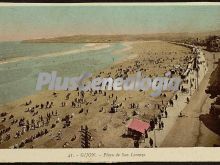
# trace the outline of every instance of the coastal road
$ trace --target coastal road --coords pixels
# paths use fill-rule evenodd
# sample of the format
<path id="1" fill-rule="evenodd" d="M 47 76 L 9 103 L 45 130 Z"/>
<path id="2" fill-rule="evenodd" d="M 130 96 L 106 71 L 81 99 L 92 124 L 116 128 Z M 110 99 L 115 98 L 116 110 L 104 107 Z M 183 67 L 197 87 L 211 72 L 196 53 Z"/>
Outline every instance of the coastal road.
<path id="1" fill-rule="evenodd" d="M 207 73 L 201 82 L 199 88 L 193 95 L 190 100 L 190 103 L 186 106 L 182 112 L 185 116 L 177 119 L 174 126 L 171 129 L 168 134 L 165 138 L 160 146 L 161 147 L 184 147 L 205 146 L 213 146 L 213 143 L 219 142 L 220 140 L 219 136 L 215 134 L 205 127 L 204 125 L 199 119 L 200 114 L 208 113 L 209 112 L 210 102 L 211 102 L 208 94 L 205 93 L 206 88 L 207 88 L 212 71 L 214 70 L 213 63 L 214 62 L 212 54 L 208 52 L 205 52 L 205 57 L 208 63 L 208 71 Z M 220 57 L 220 54 L 218 54 L 218 57 Z"/>

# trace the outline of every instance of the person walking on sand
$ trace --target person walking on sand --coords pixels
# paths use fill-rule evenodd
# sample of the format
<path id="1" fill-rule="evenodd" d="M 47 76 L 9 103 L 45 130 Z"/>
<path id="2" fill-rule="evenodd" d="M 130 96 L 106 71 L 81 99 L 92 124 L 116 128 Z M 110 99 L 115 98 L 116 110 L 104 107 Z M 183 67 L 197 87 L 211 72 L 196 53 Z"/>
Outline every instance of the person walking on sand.
<path id="1" fill-rule="evenodd" d="M 168 114 L 166 110 L 165 111 L 165 116 L 167 119 Z"/>
<path id="2" fill-rule="evenodd" d="M 163 129 L 164 128 L 164 124 L 162 120 L 161 122 L 161 128 Z"/>
<path id="3" fill-rule="evenodd" d="M 169 101 L 170 106 L 173 107 L 173 100 L 171 98 Z"/>
<path id="4" fill-rule="evenodd" d="M 161 115 L 159 113 L 158 118 L 160 122 L 161 120 Z"/>
<path id="5" fill-rule="evenodd" d="M 135 148 L 139 148 L 139 144 L 138 140 L 135 140 L 134 142 L 134 146 Z"/>
<path id="6" fill-rule="evenodd" d="M 187 104 L 189 104 L 189 100 L 190 101 L 188 97 L 187 98 Z"/>
<path id="7" fill-rule="evenodd" d="M 150 126 L 151 130 L 154 130 L 155 126 L 154 120 L 151 119 L 150 122 Z"/>
<path id="8" fill-rule="evenodd" d="M 150 138 L 149 142 L 151 149 L 153 146 L 153 140 L 154 139 Z"/>
<path id="9" fill-rule="evenodd" d="M 161 130 L 161 122 L 159 122 L 159 130 Z"/>
<path id="10" fill-rule="evenodd" d="M 145 132 L 145 138 L 148 138 L 148 133 L 146 129 Z"/>
<path id="11" fill-rule="evenodd" d="M 178 99 L 178 95 L 176 93 L 175 98 L 176 101 Z"/>

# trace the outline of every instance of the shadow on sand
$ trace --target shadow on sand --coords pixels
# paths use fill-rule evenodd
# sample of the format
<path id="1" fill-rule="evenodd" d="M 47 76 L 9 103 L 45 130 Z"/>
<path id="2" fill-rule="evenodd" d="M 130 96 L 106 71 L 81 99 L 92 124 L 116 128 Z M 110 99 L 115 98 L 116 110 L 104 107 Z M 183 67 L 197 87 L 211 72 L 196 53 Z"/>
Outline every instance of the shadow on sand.
<path id="1" fill-rule="evenodd" d="M 206 127 L 215 133 L 219 135 L 220 135 L 220 119 L 218 117 L 214 116 L 211 114 L 203 114 L 199 116 L 200 121 L 202 121 Z"/>
<path id="2" fill-rule="evenodd" d="M 220 84 L 219 86 L 220 82 L 220 58 L 218 62 L 216 62 L 217 66 L 216 68 L 211 74 L 209 81 L 209 85 L 205 91 L 208 94 L 210 94 L 210 98 L 212 99 L 216 97 L 220 94 Z"/>

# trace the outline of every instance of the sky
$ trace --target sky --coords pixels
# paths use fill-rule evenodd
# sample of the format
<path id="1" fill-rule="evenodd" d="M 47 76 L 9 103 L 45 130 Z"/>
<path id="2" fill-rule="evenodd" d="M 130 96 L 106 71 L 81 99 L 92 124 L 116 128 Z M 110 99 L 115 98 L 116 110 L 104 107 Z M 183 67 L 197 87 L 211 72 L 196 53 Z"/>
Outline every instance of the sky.
<path id="1" fill-rule="evenodd" d="M 202 6 L 170 6 L 0 6 L 0 41 L 15 40 L 19 40 L 39 38 L 44 38 L 82 34 L 139 34 L 176 32 L 202 32 L 220 30 L 220 5 Z"/>

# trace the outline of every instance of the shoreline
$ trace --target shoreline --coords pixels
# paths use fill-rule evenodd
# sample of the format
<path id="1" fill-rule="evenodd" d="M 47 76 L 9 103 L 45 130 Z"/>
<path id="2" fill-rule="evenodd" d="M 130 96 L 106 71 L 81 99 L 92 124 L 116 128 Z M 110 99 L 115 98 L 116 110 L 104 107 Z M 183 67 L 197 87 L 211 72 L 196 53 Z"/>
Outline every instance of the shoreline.
<path id="1" fill-rule="evenodd" d="M 14 60 L 15 61 L 8 62 L 10 61 L 5 62 L 5 64 L 8 63 L 22 61 L 40 59 L 44 60 L 44 58 L 50 58 L 62 56 L 68 55 L 74 53 L 72 56 L 78 55 L 79 54 L 77 53 L 81 53 L 89 51 L 100 50 L 108 48 L 112 46 L 114 46 L 114 44 L 104 43 L 89 43 L 91 44 L 87 43 L 89 44 L 84 44 L 86 45 L 82 47 L 84 48 L 77 49 L 72 51 L 61 52 L 57 53 L 51 53 L 47 55 L 44 54 L 39 56 L 33 57 L 19 57 Z M 33 95 L 37 95 L 36 91 L 34 86 L 34 92 L 30 93 L 32 94 L 27 95 L 17 98 L 8 100 L 5 102 L 0 103 L 0 106 L 7 104 L 10 104 L 12 102 L 22 98 L 26 98 Z M 113 63 L 115 63 L 122 60 L 123 58 L 122 59 L 118 59 Z M 98 69 L 98 70 L 93 73 L 95 73 L 100 71 L 100 69 Z M 2 65 L 2 68 L 6 67 L 6 65 Z M 117 56 L 114 54 L 113 52 L 113 56 Z M 0 62 L 0 67 L 1 65 L 1 60 Z M 106 66 L 104 68 L 108 67 L 110 66 Z M 112 62 L 111 66 L 113 64 Z M 127 50 L 122 50 L 125 51 Z M 75 54 L 76 52 L 77 54 Z M 119 55 L 120 57 L 120 54 Z"/>
<path id="2" fill-rule="evenodd" d="M 111 47 L 110 46 L 110 44 L 105 44 L 107 43 L 102 44 L 103 43 L 99 44 L 95 44 L 91 46 L 87 44 L 86 43 L 85 47 L 81 48 L 68 51 L 62 52 L 49 53 L 47 54 L 39 55 L 35 57 L 22 57 L 12 58 L 4 61 L 0 61 L 0 65 L 5 64 L 17 62 L 23 61 L 34 60 L 44 58 L 56 57 L 68 55 L 74 54 L 87 52 L 88 51 L 99 50 L 107 48 Z"/>
<path id="3" fill-rule="evenodd" d="M 132 46 L 134 43 L 138 43 L 138 41 L 132 41 L 128 42 L 124 42 L 122 43 L 125 47 L 124 49 L 117 51 L 114 52 L 114 54 L 118 55 L 118 54 L 126 52 L 128 55 L 125 55 L 127 56 L 115 62 L 115 64 L 119 64 L 125 62 L 125 61 L 134 59 L 138 57 L 138 55 L 134 53 L 131 52 L 132 48 Z"/>
<path id="4" fill-rule="evenodd" d="M 67 107 L 64 107 L 65 111 L 61 109 L 63 109 L 60 105 L 64 98 L 68 91 L 58 92 L 57 91 L 59 98 L 55 98 L 51 95 L 52 91 L 42 91 L 42 93 L 34 94 L 34 95 L 25 97 L 0 107 L 0 111 L 8 109 L 8 113 L 14 113 L 14 108 L 19 108 L 15 115 L 24 116 L 23 112 L 24 105 L 26 101 L 31 99 L 33 101 L 32 105 L 42 103 L 46 101 L 45 98 L 50 101 L 54 101 L 56 108 L 60 114 L 62 115 L 58 117 L 61 118 L 65 113 L 73 111 L 76 116 L 73 122 L 73 126 L 74 128 L 73 133 L 79 136 L 78 129 L 77 130 L 83 120 L 83 125 L 87 123 L 90 127 L 91 131 L 95 129 L 102 134 L 92 133 L 95 139 L 100 139 L 107 149 L 111 146 L 117 147 L 132 147 L 132 139 L 121 139 L 121 134 L 125 128 L 125 124 L 118 124 L 125 120 L 126 122 L 126 118 L 129 117 L 133 118 L 132 113 L 133 110 L 129 108 L 129 103 L 136 102 L 141 105 L 139 109 L 133 109 L 141 115 L 148 114 L 148 118 L 159 111 L 153 108 L 147 108 L 145 106 L 149 104 L 151 107 L 156 103 L 160 103 L 161 98 L 150 98 L 147 92 L 142 93 L 138 92 L 116 92 L 106 91 L 107 96 L 113 94 L 118 96 L 119 103 L 122 102 L 123 106 L 114 116 L 105 111 L 110 109 L 111 103 L 113 98 L 101 98 L 104 96 L 97 97 L 88 93 L 86 95 L 86 99 L 92 104 L 86 107 L 92 109 L 89 116 L 84 116 L 84 111 L 82 115 L 78 114 L 77 109 L 68 108 L 70 104 L 68 100 Z M 166 46 L 171 46 L 178 49 L 188 51 L 186 48 L 180 47 L 164 42 L 157 43 L 155 48 L 151 48 L 155 43 L 145 42 L 140 42 L 132 45 L 132 52 L 135 52 L 139 55 L 135 58 L 143 63 L 143 67 L 152 68 L 155 70 L 154 74 L 163 74 L 167 69 L 165 68 L 170 68 L 175 62 L 174 58 L 170 59 L 171 58 L 169 50 L 166 49 Z M 100 70 L 94 73 L 96 74 L 105 75 L 108 73 L 115 74 L 122 64 L 124 69 L 130 66 L 135 66 L 135 61 L 128 58 L 126 58 L 127 60 L 121 63 L 115 63 L 109 67 L 100 72 Z M 156 66 L 159 67 L 157 63 L 154 64 L 143 61 L 147 60 L 151 60 L 152 57 L 147 55 L 146 53 L 142 54 L 143 50 L 142 49 L 144 44 L 148 45 L 150 46 L 145 48 L 144 52 L 148 51 L 152 54 L 156 61 L 160 58 L 164 57 L 168 61 L 172 61 L 171 65 L 170 65 L 159 70 L 155 69 Z M 102 133 L 102 124 L 110 126 L 110 131 L 105 132 Z M 38 148 L 45 147 L 48 136 L 45 140 L 41 139 L 41 141 L 46 141 L 38 144 Z M 173 94 L 167 92 L 167 98 L 164 98 L 164 103 L 166 103 Z M 118 139 L 119 143 L 110 143 L 108 140 L 109 138 Z M 173 55 L 177 60 L 185 54 L 184 52 L 176 57 L 176 53 L 174 50 Z M 74 148 L 78 148 L 79 142 L 77 137 L 77 142 L 73 143 Z M 71 92 L 71 99 L 77 95 L 77 92 Z M 104 112 L 96 112 L 102 106 L 104 106 Z M 64 130 L 65 134 L 65 138 L 70 137 L 69 132 Z M 153 50 L 157 52 L 161 52 L 160 56 L 155 56 Z M 56 148 L 60 146 L 60 143 L 56 142 L 57 144 L 51 146 Z M 97 146 L 99 141 L 94 141 L 92 146 Z M 99 100 L 100 104 L 94 102 L 94 98 Z M 29 119 L 30 115 L 25 112 L 25 113 Z M 2 146 L 7 146 L 10 144 L 6 143 Z M 97 119 L 101 120 L 97 124 Z M 162 50 L 156 50 L 157 47 Z M 147 73 L 153 73 L 147 70 Z M 164 47 L 160 47 L 162 43 Z M 135 70 L 132 72 L 136 73 Z M 163 51 L 168 51 L 167 53 Z M 169 64 L 169 62 L 165 63 Z"/>
<path id="5" fill-rule="evenodd" d="M 132 44 L 140 42 L 138 41 L 134 41 L 136 42 L 130 41 L 129 42 L 125 42 L 121 43 L 126 47 L 121 50 L 114 52 L 113 51 L 113 55 L 117 56 L 119 55 L 120 57 L 120 53 L 127 52 L 129 55 L 118 60 L 113 63 L 112 63 L 110 67 L 120 64 L 122 64 L 127 61 L 133 59 L 137 58 L 138 56 L 139 55 L 135 54 L 130 53 L 130 52 L 132 48 Z M 87 52 L 85 51 L 96 50 L 103 49 L 107 47 L 110 47 L 110 44 L 102 43 L 88 43 L 84 46 L 88 47 L 89 50 L 81 51 L 82 52 L 77 52 L 75 53 Z M 8 101 L 4 103 L 1 103 L 0 106 L 1 107 L 5 105 L 12 104 L 10 103 L 17 102 L 19 100 L 23 100 L 30 97 L 37 95 L 40 93 L 49 92 L 53 92 L 48 90 L 47 90 L 43 90 L 36 93 L 36 92 L 30 95 L 25 96 L 17 99 L 16 100 Z M 94 72 L 93 75 L 97 74 L 102 70 L 98 70 Z M 48 56 L 51 57 L 55 57 L 57 56 L 53 56 L 54 53 L 52 53 Z M 34 59 L 42 58 L 39 56 L 33 58 Z M 25 58 L 30 58 L 31 61 L 32 57 L 25 57 L 24 58 L 25 61 Z M 19 59 L 21 58 L 22 61 L 23 57 L 20 57 L 19 57 Z M 74 50 L 72 51 L 76 51 L 78 50 Z M 14 61 L 12 62 L 16 62 L 18 61 Z M 67 53 L 70 52 L 69 50 Z M 108 68 L 109 67 L 105 68 L 108 69 Z M 101 46 L 96 46 L 99 45 Z M 40 55 L 43 56 L 45 55 Z M 1 66 L 1 61 L 0 64 Z M 150 40 L 149 42 L 151 42 Z M 103 44 L 103 48 L 102 46 Z M 79 50 L 81 50 L 80 48 Z M 56 52 L 55 54 L 57 54 Z"/>

